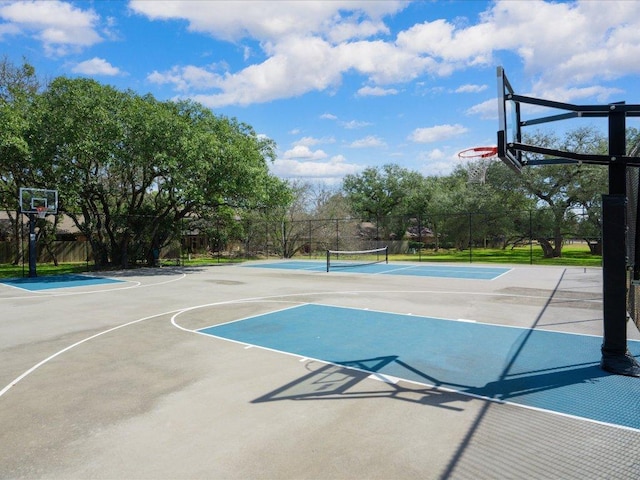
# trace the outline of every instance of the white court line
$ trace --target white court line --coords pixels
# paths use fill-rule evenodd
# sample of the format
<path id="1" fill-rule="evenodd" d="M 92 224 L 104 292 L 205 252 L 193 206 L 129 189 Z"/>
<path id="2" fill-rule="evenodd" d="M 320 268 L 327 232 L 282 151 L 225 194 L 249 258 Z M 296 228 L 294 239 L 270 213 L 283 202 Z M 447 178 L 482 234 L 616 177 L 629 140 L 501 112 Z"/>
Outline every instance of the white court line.
<path id="1" fill-rule="evenodd" d="M 514 269 L 509 269 L 501 274 L 489 280 L 492 281 L 497 280 L 499 278 L 511 272 Z"/>
<path id="2" fill-rule="evenodd" d="M 1 397 L 17 384 L 39 368 L 55 358 L 72 349 L 89 341 L 111 332 L 132 325 L 154 318 L 175 312 L 177 310 L 173 310 L 161 313 L 146 317 L 113 327 L 88 337 L 73 344 L 57 352 L 38 363 L 12 381 L 0 391 L 0 397 Z"/>
<path id="3" fill-rule="evenodd" d="M 417 267 L 417 266 L 410 265 L 410 266 L 399 267 L 397 268 L 392 268 L 384 271 L 372 273 L 373 275 L 377 275 L 386 274 L 386 273 L 399 271 L 413 269 Z"/>

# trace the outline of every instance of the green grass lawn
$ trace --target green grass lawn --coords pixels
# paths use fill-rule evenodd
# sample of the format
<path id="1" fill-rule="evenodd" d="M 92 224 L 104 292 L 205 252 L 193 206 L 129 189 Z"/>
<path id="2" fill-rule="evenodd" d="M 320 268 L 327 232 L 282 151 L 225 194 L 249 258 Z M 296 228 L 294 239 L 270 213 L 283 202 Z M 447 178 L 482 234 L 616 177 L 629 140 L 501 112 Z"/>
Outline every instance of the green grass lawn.
<path id="1" fill-rule="evenodd" d="M 53 264 L 37 264 L 37 275 L 39 276 L 56 274 L 77 273 L 83 273 L 90 270 L 91 266 L 88 267 L 84 261 L 83 263 L 66 263 L 56 266 Z M 20 265 L 16 266 L 9 264 L 0 264 L 0 278 L 13 278 L 17 277 L 28 276 L 29 270 L 29 265 L 24 266 Z"/>
<path id="2" fill-rule="evenodd" d="M 461 251 L 457 250 L 423 251 L 419 254 L 401 255 L 394 255 L 393 260 L 429 261 L 483 263 L 498 263 L 521 264 L 577 266 L 592 267 L 602 267 L 602 257 L 598 255 L 592 255 L 587 245 L 581 244 L 570 244 L 563 247 L 561 258 L 544 258 L 542 250 L 538 245 L 531 248 L 527 246 L 505 249 L 474 249 Z"/>
<path id="3" fill-rule="evenodd" d="M 536 245 L 532 248 L 527 246 L 504 250 L 496 249 L 449 250 L 442 249 L 437 252 L 424 250 L 417 254 L 389 255 L 389 261 L 455 262 L 468 263 L 528 264 L 591 267 L 602 267 L 602 257 L 590 253 L 588 246 L 581 244 L 570 244 L 563 247 L 563 256 L 559 258 L 543 258 L 542 249 Z M 93 270 L 93 265 L 84 263 L 67 263 L 56 266 L 42 263 L 37 265 L 37 272 L 38 276 L 57 274 L 89 272 Z M 232 259 L 221 257 L 201 256 L 182 261 L 185 266 L 201 266 L 241 262 L 246 260 L 236 258 Z M 22 277 L 28 275 L 28 266 L 0 264 L 0 278 Z M 167 266 L 176 264 L 168 261 L 162 263 Z M 308 259 L 310 256 L 300 256 L 299 259 Z M 315 259 L 323 260 L 325 256 L 315 257 Z"/>

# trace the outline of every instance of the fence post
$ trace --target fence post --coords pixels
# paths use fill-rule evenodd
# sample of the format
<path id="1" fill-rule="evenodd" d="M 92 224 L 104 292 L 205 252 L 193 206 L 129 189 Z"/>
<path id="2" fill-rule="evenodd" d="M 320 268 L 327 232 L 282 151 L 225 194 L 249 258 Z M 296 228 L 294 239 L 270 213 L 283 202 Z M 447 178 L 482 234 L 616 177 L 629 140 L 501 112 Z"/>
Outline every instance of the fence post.
<path id="1" fill-rule="evenodd" d="M 472 214 L 470 211 L 468 215 L 469 217 L 469 262 L 472 263 L 472 238 L 473 238 L 472 234 L 473 230 L 472 225 Z"/>
<path id="2" fill-rule="evenodd" d="M 309 230 L 308 244 L 309 254 L 309 259 L 313 258 L 312 257 L 312 220 L 308 220 Z"/>
<path id="3" fill-rule="evenodd" d="M 418 217 L 418 250 L 419 262 L 421 262 L 422 238 L 422 230 L 421 219 L 419 215 Z"/>
<path id="4" fill-rule="evenodd" d="M 529 210 L 529 223 L 530 251 L 530 265 L 533 265 L 533 242 L 532 221 L 532 210 Z"/>

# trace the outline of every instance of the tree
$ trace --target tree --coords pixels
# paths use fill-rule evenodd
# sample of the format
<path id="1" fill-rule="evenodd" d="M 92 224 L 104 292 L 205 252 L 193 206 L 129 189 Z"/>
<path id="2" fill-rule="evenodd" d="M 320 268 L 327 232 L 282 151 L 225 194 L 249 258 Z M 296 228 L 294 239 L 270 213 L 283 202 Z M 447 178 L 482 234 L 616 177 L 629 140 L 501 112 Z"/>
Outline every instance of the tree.
<path id="1" fill-rule="evenodd" d="M 393 164 L 388 164 L 381 167 L 368 167 L 360 174 L 347 175 L 344 179 L 342 187 L 348 202 L 356 215 L 360 215 L 362 220 L 373 221 L 388 235 L 392 234 L 399 239 L 403 238 L 408 224 L 409 205 L 416 206 L 417 196 L 414 192 L 423 185 L 423 179 L 420 174 Z"/>
<path id="2" fill-rule="evenodd" d="M 13 241 L 15 254 L 13 263 L 17 264 L 22 257 L 21 246 L 21 238 L 22 220 L 19 215 L 17 206 L 20 187 L 37 187 L 42 185 L 34 183 L 34 179 L 29 168 L 31 161 L 31 149 L 27 139 L 27 131 L 32 121 L 31 116 L 33 112 L 32 104 L 41 86 L 33 67 L 25 61 L 19 66 L 14 65 L 5 56 L 0 62 L 0 123 L 1 127 L 0 132 L 0 203 L 4 208 L 8 216 L 10 225 L 10 232 L 9 236 Z"/>
<path id="3" fill-rule="evenodd" d="M 543 165 L 523 169 L 519 184 L 542 205 L 547 208 L 552 220 L 551 233 L 537 236 L 538 241 L 542 247 L 545 257 L 561 257 L 564 237 L 568 233 L 567 222 L 572 210 L 576 208 L 594 209 L 597 203 L 596 197 L 605 192 L 606 187 L 604 181 L 606 172 L 603 167 L 583 165 L 576 163 L 561 165 Z M 572 130 L 561 140 L 551 133 L 538 132 L 529 138 L 525 139 L 525 143 L 550 148 L 581 153 L 606 153 L 606 142 L 601 133 L 592 127 Z M 528 154 L 529 159 L 536 157 Z"/>
<path id="4" fill-rule="evenodd" d="M 265 193 L 260 201 L 251 208 L 245 209 L 242 213 L 242 227 L 245 246 L 245 251 L 255 253 L 262 250 L 268 255 L 272 241 L 276 240 L 273 246 L 278 254 L 283 256 L 286 249 L 284 244 L 287 235 L 282 235 L 282 223 L 287 211 L 294 201 L 295 193 L 289 183 L 276 177 L 271 176 L 265 179 Z"/>
<path id="5" fill-rule="evenodd" d="M 91 243 L 97 268 L 109 264 L 127 267 L 130 261 L 153 261 L 153 252 L 171 243 L 181 232 L 182 219 L 192 216 L 210 216 L 218 209 L 252 209 L 266 198 L 269 175 L 267 162 L 275 157 L 273 142 L 258 136 L 251 127 L 236 120 L 217 116 L 201 105 L 193 102 L 160 102 L 149 95 L 139 96 L 130 91 L 122 92 L 89 79 L 71 79 L 60 77 L 39 97 L 37 127 L 30 133 L 34 143 L 34 159 L 42 177 L 53 179 L 60 192 L 61 210 L 72 218 Z"/>

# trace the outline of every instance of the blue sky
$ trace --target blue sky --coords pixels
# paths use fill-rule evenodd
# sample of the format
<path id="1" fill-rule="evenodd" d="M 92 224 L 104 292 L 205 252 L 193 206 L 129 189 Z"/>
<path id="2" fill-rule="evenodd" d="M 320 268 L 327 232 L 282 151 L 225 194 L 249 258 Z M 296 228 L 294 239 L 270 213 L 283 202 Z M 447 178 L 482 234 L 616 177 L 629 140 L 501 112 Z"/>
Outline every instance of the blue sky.
<path id="1" fill-rule="evenodd" d="M 317 1 L 204 1 L 0 1 L 0 52 L 17 64 L 25 58 L 43 78 L 86 76 L 116 87 L 154 95 L 158 99 L 192 98 L 211 108 L 216 114 L 238 118 L 278 144 L 278 158 L 270 169 L 281 178 L 336 184 L 347 174 L 357 173 L 368 167 L 394 163 L 426 175 L 448 174 L 460 162 L 456 153 L 468 147 L 495 144 L 497 125 L 496 66 L 503 65 L 517 93 L 577 104 L 600 104 L 619 101 L 640 102 L 640 2 L 633 0 L 560 2 L 534 1 Z"/>

